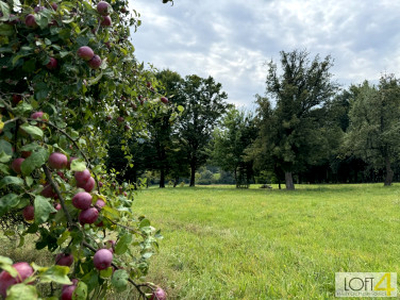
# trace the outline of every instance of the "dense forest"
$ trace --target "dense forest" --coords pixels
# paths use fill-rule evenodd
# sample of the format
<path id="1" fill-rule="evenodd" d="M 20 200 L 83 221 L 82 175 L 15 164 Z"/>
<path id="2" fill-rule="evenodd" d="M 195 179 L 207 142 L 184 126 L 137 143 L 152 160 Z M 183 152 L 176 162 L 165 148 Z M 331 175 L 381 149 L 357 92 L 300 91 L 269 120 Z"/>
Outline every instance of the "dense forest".
<path id="1" fill-rule="evenodd" d="M 279 62 L 269 61 L 266 72 L 265 92 L 255 96 L 256 111 L 248 111 L 236 108 L 227 102 L 228 96 L 212 77 L 204 78 L 194 75 L 184 77 L 171 70 L 158 71 L 155 75 L 161 85 L 156 87 L 165 94 L 165 106 L 147 120 L 147 134 L 131 137 L 121 150 L 121 136 L 110 135 L 107 166 L 117 172 L 119 178 L 140 184 L 158 183 L 160 187 L 185 183 L 189 184 L 234 183 L 239 187 L 247 186 L 252 183 L 284 183 L 287 189 L 294 189 L 297 183 L 343 183 L 382 182 L 388 186 L 399 179 L 400 121 L 400 82 L 393 74 L 384 74 L 376 85 L 367 81 L 344 88 L 336 83 L 330 70 L 334 60 L 329 56 L 321 59 L 318 55 L 312 59 L 306 50 L 295 50 L 290 52 L 281 51 Z M 147 99 L 140 99 L 141 103 L 145 103 Z"/>

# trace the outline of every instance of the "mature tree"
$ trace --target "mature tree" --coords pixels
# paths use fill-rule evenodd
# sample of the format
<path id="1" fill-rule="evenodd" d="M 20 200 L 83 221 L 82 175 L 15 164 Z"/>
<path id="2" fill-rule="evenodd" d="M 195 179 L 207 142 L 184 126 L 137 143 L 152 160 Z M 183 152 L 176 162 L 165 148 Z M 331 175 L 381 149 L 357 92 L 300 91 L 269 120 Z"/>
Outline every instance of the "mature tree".
<path id="1" fill-rule="evenodd" d="M 232 108 L 228 111 L 226 116 L 222 121 L 221 127 L 216 129 L 213 134 L 214 138 L 213 160 L 215 165 L 220 167 L 225 171 L 233 172 L 237 188 L 244 184 L 248 185 L 253 176 L 253 165 L 252 160 L 245 160 L 245 149 L 256 139 L 257 133 L 257 129 L 252 114 Z"/>
<path id="2" fill-rule="evenodd" d="M 357 95 L 351 104 L 350 114 L 350 126 L 346 138 L 346 148 L 356 156 L 361 158 L 372 165 L 375 168 L 384 168 L 386 173 L 384 184 L 386 186 L 391 185 L 393 178 L 392 164 L 399 158 L 400 150 L 400 89 L 399 80 L 392 75 L 381 77 L 378 87 L 373 86 L 366 81 L 360 86 Z"/>
<path id="3" fill-rule="evenodd" d="M 152 284 L 137 285 L 134 280 L 142 280 L 148 270 L 148 260 L 156 243 L 155 234 L 149 220 L 142 216 L 136 217 L 132 210 L 132 187 L 126 182 L 127 192 L 115 188 L 114 177 L 104 167 L 107 139 L 111 132 L 116 132 L 122 137 L 121 142 L 126 158 L 131 158 L 126 142 L 131 135 L 142 131 L 149 116 L 157 113 L 161 105 L 160 96 L 152 86 L 157 84 L 152 73 L 144 70 L 133 56 L 134 47 L 128 40 L 129 28 L 137 23 L 127 9 L 128 1 L 57 1 L 53 3 L 42 1 L 19 1 L 5 0 L 0 3 L 0 224 L 21 238 L 19 245 L 23 245 L 25 235 L 32 234 L 36 237 L 35 249 L 45 249 L 57 255 L 49 267 L 31 266 L 26 262 L 13 264 L 10 258 L 1 256 L 0 296 L 15 299 L 61 298 L 87 299 L 105 298 L 107 290 L 124 291 L 130 283 L 137 289 L 138 297 L 147 299 L 146 293 L 157 288 Z M 149 99 L 147 104 L 139 107 L 137 98 L 140 94 Z M 36 289 L 32 284 L 51 283 L 52 287 Z"/>
<path id="4" fill-rule="evenodd" d="M 277 64 L 272 61 L 268 64 L 268 73 L 266 81 L 266 97 L 259 97 L 257 101 L 259 105 L 258 113 L 260 132 L 258 144 L 263 153 L 273 165 L 273 168 L 280 169 L 285 173 L 286 189 L 294 189 L 293 173 L 301 171 L 308 164 L 314 164 L 326 149 L 320 146 L 325 145 L 325 139 L 323 131 L 319 130 L 319 119 L 323 117 L 320 109 L 324 102 L 331 98 L 337 88 L 331 79 L 332 75 L 329 71 L 332 65 L 332 59 L 328 56 L 321 62 L 318 55 L 310 62 L 309 52 L 296 50 L 291 52 L 281 52 L 281 63 L 282 73 L 278 71 Z M 270 104 L 271 100 L 276 103 L 274 107 Z"/>
<path id="5" fill-rule="evenodd" d="M 205 163 L 210 154 L 208 149 L 214 128 L 229 106 L 225 101 L 227 98 L 227 94 L 221 91 L 222 85 L 216 82 L 211 76 L 207 78 L 202 78 L 196 75 L 190 75 L 185 78 L 180 89 L 179 95 L 176 96 L 178 103 L 182 103 L 184 110 L 177 127 L 179 133 L 183 150 L 189 163 L 190 171 L 190 186 L 195 186 L 195 174 L 197 169 Z"/>

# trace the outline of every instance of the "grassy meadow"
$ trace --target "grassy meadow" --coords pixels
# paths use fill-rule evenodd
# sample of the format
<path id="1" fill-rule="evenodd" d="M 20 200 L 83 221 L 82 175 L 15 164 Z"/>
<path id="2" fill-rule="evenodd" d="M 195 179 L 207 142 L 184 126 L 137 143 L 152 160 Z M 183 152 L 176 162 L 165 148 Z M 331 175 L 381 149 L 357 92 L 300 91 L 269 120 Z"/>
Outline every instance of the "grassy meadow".
<path id="1" fill-rule="evenodd" d="M 294 191 L 260 189 L 255 186 L 248 190 L 238 190 L 230 186 L 168 188 L 164 189 L 152 188 L 139 192 L 136 198 L 135 208 L 138 212 L 146 214 L 152 221 L 152 225 L 162 229 L 164 237 L 159 252 L 153 259 L 150 272 L 151 280 L 165 286 L 171 299 L 325 299 L 334 298 L 334 272 L 400 272 L 400 185 L 385 187 L 381 184 L 361 184 L 357 185 L 301 185 Z"/>
<path id="2" fill-rule="evenodd" d="M 162 229 L 163 239 L 160 243 L 159 253 L 153 256 L 148 280 L 161 285 L 168 293 L 170 299 L 334 299 L 334 272 L 398 272 L 400 277 L 400 184 L 385 188 L 382 184 L 361 184 L 357 185 L 297 185 L 295 191 L 278 190 L 276 186 L 271 190 L 261 189 L 254 185 L 251 189 L 236 189 L 232 186 L 212 186 L 142 189 L 136 196 L 134 208 L 138 214 L 144 214 L 151 220 L 154 227 Z M 22 248 L 16 248 L 3 236 L 0 255 L 9 255 L 15 260 L 36 261 L 40 266 L 53 259 L 34 252 L 28 244 Z M 107 299 L 132 299 L 130 292 L 120 295 L 108 294 Z"/>

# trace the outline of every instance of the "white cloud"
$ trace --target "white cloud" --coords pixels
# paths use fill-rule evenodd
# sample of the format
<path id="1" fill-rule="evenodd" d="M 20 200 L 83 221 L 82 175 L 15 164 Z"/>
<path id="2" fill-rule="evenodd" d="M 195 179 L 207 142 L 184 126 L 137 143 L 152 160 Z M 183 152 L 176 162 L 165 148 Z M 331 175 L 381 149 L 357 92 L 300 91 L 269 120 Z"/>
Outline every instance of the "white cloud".
<path id="1" fill-rule="evenodd" d="M 137 53 L 138 59 L 151 63 L 159 68 L 169 68 L 183 75 L 196 74 L 205 77 L 210 75 L 223 85 L 224 90 L 228 93 L 230 102 L 240 105 L 246 104 L 250 107 L 256 93 L 264 94 L 266 69 L 263 64 L 271 59 L 279 61 L 279 50 L 290 51 L 297 48 L 307 49 L 312 57 L 319 53 L 322 58 L 330 54 L 336 62 L 332 70 L 336 80 L 345 85 L 352 83 L 361 83 L 364 79 L 377 80 L 382 72 L 396 73 L 400 66 L 400 35 L 398 17 L 400 13 L 400 3 L 389 0 L 372 1 L 316 0 L 254 0 L 250 1 L 238 0 L 205 0 L 199 1 L 175 0 L 175 6 L 164 5 L 159 1 L 137 0 L 131 3 L 142 15 L 143 24 L 132 37 Z"/>

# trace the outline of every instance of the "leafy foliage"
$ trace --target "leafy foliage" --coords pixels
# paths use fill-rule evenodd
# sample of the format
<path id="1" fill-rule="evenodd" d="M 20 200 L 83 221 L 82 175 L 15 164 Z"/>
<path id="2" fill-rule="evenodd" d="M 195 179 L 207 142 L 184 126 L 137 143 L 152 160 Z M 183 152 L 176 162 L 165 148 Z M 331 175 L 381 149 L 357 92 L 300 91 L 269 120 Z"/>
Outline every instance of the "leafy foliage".
<path id="1" fill-rule="evenodd" d="M 385 178 L 385 185 L 391 185 L 394 174 L 392 168 L 393 162 L 399 159 L 400 139 L 400 130 L 398 121 L 400 116 L 399 104 L 400 88 L 398 80 L 392 75 L 382 77 L 378 86 L 372 86 L 366 81 L 357 88 L 357 95 L 352 101 L 349 114 L 350 120 L 350 127 L 346 137 L 344 146 L 348 152 L 372 164 L 374 168 L 384 167 L 386 175 Z"/>
<path id="2" fill-rule="evenodd" d="M 157 82 L 152 71 L 147 71 L 133 57 L 134 46 L 128 40 L 130 26 L 135 28 L 141 23 L 136 12 L 127 12 L 128 1 L 120 1 L 92 3 L 72 0 L 67 2 L 42 3 L 28 0 L 23 2 L 9 0 L 0 2 L 0 83 L 1 87 L 0 96 L 0 215 L 7 224 L 15 223 L 15 229 L 22 238 L 28 234 L 37 234 L 36 249 L 47 248 L 50 252 L 72 254 L 74 263 L 70 268 L 57 266 L 46 268 L 35 266 L 32 278 L 42 283 L 72 284 L 69 278 L 79 279 L 79 283 L 73 285 L 79 299 L 99 298 L 103 292 L 113 288 L 118 291 L 124 290 L 129 282 L 137 288 L 139 297 L 146 297 L 142 287 L 154 288 L 150 283 L 141 287 L 133 281 L 145 276 L 148 270 L 148 259 L 155 250 L 157 233 L 144 216 L 136 216 L 132 210 L 132 193 L 122 193 L 114 186 L 112 178 L 104 166 L 107 137 L 111 132 L 119 132 L 121 147 L 127 160 L 133 159 L 125 141 L 132 135 L 142 135 L 148 117 L 156 115 L 163 107 L 156 89 Z M 105 247 L 110 239 L 117 239 L 111 268 L 101 271 L 93 268 L 93 255 L 97 250 Z M 20 284 L 8 289 L 10 299 L 16 299 L 25 293 L 32 299 L 38 298 L 35 286 Z M 92 194 L 91 208 L 81 211 L 74 206 L 72 200 L 74 195 L 83 189 Z M 52 153 L 58 153 L 59 161 L 50 161 Z M 4 270 L 10 270 L 11 261 L 1 265 Z M 118 269 L 117 274 L 113 278 L 113 269 Z M 105 11 L 100 8 L 101 4 L 106 7 Z M 59 296 L 62 290 L 55 290 Z"/>
<path id="3" fill-rule="evenodd" d="M 254 158 L 259 153 L 264 154 L 264 161 L 267 161 L 270 168 L 285 173 L 286 189 L 294 189 L 293 172 L 302 170 L 306 164 L 312 164 L 319 160 L 324 151 L 325 137 L 317 121 L 323 117 L 321 108 L 323 104 L 333 96 L 337 86 L 331 80 L 331 74 L 329 70 L 332 65 L 331 57 L 326 57 L 322 62 L 317 55 L 311 62 L 308 58 L 308 52 L 295 50 L 291 52 L 281 52 L 281 65 L 283 73 L 279 75 L 276 64 L 271 61 L 268 65 L 268 73 L 266 83 L 266 97 L 258 97 L 257 102 L 259 106 L 258 113 L 260 132 L 259 138 L 252 150 Z M 272 107 L 269 97 L 276 102 L 276 106 Z"/>

